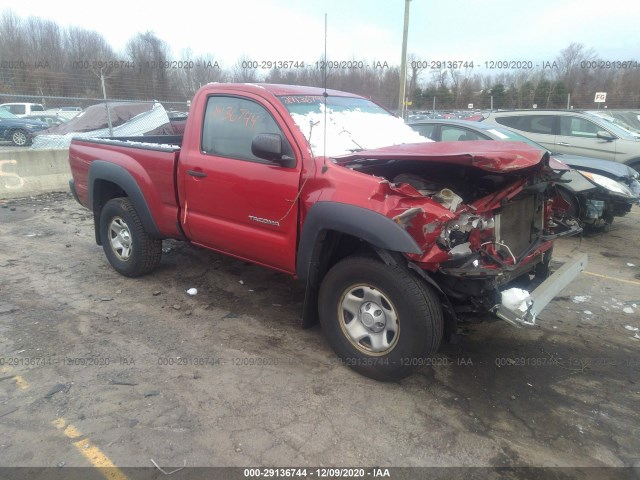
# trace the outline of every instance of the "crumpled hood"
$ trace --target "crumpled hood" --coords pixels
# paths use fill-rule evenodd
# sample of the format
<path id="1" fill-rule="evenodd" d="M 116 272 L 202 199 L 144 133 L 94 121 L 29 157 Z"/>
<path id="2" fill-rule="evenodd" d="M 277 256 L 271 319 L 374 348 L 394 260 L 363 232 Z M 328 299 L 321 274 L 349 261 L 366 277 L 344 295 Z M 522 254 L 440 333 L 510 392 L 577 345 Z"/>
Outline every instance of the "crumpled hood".
<path id="1" fill-rule="evenodd" d="M 489 140 L 481 141 L 443 142 L 405 144 L 360 151 L 335 158 L 337 164 L 347 164 L 361 159 L 388 160 L 411 160 L 473 166 L 483 170 L 498 173 L 519 170 L 534 166 L 543 161 L 548 162 L 549 154 L 521 142 L 497 142 Z"/>

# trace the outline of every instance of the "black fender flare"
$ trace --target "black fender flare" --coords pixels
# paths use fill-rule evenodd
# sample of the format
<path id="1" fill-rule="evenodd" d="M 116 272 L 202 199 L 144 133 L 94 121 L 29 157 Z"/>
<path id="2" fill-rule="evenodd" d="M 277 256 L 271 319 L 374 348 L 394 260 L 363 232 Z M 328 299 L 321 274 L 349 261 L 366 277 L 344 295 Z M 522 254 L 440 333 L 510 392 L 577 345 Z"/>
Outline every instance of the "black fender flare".
<path id="1" fill-rule="evenodd" d="M 99 223 L 101 206 L 96 205 L 95 191 L 96 181 L 101 180 L 110 182 L 122 189 L 131 200 L 135 209 L 139 216 L 147 233 L 153 237 L 161 239 L 163 237 L 157 227 L 149 208 L 146 200 L 139 185 L 133 177 L 126 169 L 119 165 L 105 161 L 99 160 L 94 160 L 90 166 L 88 176 L 88 189 L 89 203 L 94 214 L 94 218 L 96 241 L 100 246 L 101 244 Z"/>
<path id="2" fill-rule="evenodd" d="M 326 201 L 315 203 L 308 212 L 300 235 L 296 267 L 296 273 L 299 279 L 306 283 L 306 287 L 302 321 L 302 328 L 309 328 L 317 323 L 318 319 L 317 303 L 318 299 L 319 281 L 322 274 L 321 269 L 321 253 L 324 247 L 327 232 L 332 231 L 343 233 L 362 239 L 370 244 L 378 251 L 385 251 L 420 254 L 422 251 L 416 241 L 410 236 L 408 232 L 388 217 L 368 209 L 344 203 Z"/>
<path id="3" fill-rule="evenodd" d="M 398 252 L 419 254 L 423 252 L 417 243 L 406 230 L 389 218 L 377 212 L 353 205 L 328 201 L 316 203 L 312 206 L 306 216 L 300 237 L 296 267 L 297 276 L 304 281 L 311 278 L 310 272 L 314 263 L 318 261 L 319 250 L 324 232 L 333 231 L 351 235 L 365 241 L 378 248 Z"/>

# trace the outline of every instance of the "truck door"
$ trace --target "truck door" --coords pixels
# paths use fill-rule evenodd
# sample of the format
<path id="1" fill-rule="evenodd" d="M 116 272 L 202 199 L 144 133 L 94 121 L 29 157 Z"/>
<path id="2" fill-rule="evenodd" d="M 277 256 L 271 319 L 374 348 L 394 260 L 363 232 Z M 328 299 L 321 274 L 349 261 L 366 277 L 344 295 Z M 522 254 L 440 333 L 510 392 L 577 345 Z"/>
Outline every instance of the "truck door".
<path id="1" fill-rule="evenodd" d="M 294 157 L 292 133 L 281 129 L 282 120 L 275 117 L 256 97 L 227 95 L 212 95 L 207 98 L 198 147 L 181 152 L 179 171 L 184 197 L 182 220 L 185 231 L 194 243 L 290 273 L 295 272 L 298 206 L 296 200 L 300 183 L 301 161 L 298 157 L 292 169 L 255 157 L 251 151 L 252 140 L 259 133 L 273 133 L 281 135 L 283 142 L 283 151 Z"/>

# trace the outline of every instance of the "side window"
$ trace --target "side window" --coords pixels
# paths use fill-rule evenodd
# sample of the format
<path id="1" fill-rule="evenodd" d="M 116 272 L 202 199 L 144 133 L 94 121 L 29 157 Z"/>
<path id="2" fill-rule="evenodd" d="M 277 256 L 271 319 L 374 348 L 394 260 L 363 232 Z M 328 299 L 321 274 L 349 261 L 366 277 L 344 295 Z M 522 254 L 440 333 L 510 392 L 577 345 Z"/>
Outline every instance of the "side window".
<path id="1" fill-rule="evenodd" d="M 435 141 L 434 134 L 436 126 L 432 124 L 413 124 L 415 125 L 410 125 L 412 129 L 418 132 L 422 136 Z"/>
<path id="2" fill-rule="evenodd" d="M 23 105 L 11 105 L 9 108 L 10 112 L 17 115 L 22 115 L 26 113 L 26 107 Z"/>
<path id="3" fill-rule="evenodd" d="M 44 109 L 42 105 L 35 104 L 37 105 L 31 105 L 31 111 L 44 111 Z"/>
<path id="4" fill-rule="evenodd" d="M 293 156 L 292 150 L 278 125 L 267 110 L 256 102 L 238 97 L 212 96 L 208 98 L 203 125 L 201 150 L 205 153 L 221 156 L 264 163 L 270 163 L 254 156 L 251 151 L 251 143 L 256 135 L 264 133 L 279 134 L 283 140 L 283 151 L 285 155 Z"/>
<path id="5" fill-rule="evenodd" d="M 497 118 L 496 120 L 499 124 L 519 130 L 539 134 L 554 134 L 554 121 L 555 117 L 551 115 L 527 115 L 525 116 L 512 116 Z"/>
<path id="6" fill-rule="evenodd" d="M 441 141 L 463 141 L 484 140 L 485 138 L 476 133 L 465 128 L 452 126 L 442 125 L 441 130 Z"/>
<path id="7" fill-rule="evenodd" d="M 579 137 L 596 138 L 597 136 L 597 132 L 603 130 L 603 129 L 593 122 L 577 117 L 567 116 L 565 117 L 561 117 L 560 122 L 560 126 L 561 134 Z"/>

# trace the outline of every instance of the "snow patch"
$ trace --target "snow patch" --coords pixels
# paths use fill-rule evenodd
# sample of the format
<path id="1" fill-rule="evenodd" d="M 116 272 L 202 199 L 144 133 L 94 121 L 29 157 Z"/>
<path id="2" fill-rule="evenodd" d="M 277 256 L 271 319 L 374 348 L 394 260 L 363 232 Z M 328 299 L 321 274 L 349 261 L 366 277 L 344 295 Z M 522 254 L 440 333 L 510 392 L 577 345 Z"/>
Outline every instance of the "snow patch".
<path id="1" fill-rule="evenodd" d="M 326 115 L 326 156 L 324 151 L 325 137 L 325 122 L 324 105 L 320 105 L 321 112 L 310 112 L 305 114 L 291 113 L 292 118 L 307 139 L 315 155 L 333 157 L 347 154 L 358 151 L 408 143 L 424 143 L 433 141 L 422 136 L 412 129 L 401 119 L 388 114 L 354 111 L 348 111 L 336 112 L 328 107 Z"/>
<path id="2" fill-rule="evenodd" d="M 515 311 L 527 312 L 531 301 L 529 291 L 517 288 L 511 288 L 501 292 L 501 302 L 503 306 L 510 310 Z"/>
<path id="3" fill-rule="evenodd" d="M 583 296 L 574 296 L 572 299 L 573 302 L 577 304 L 580 303 L 582 303 L 586 301 L 592 297 L 590 296 L 587 295 Z"/>

